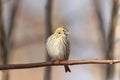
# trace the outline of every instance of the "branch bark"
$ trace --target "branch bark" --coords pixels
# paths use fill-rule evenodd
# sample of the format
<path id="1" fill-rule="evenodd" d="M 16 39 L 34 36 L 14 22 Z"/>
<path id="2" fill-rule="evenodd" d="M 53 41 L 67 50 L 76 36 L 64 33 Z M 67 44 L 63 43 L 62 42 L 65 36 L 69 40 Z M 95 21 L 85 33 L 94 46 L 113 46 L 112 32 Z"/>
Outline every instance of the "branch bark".
<path id="1" fill-rule="evenodd" d="M 120 60 L 70 60 L 68 61 L 60 61 L 50 62 L 52 61 L 45 62 L 35 63 L 21 64 L 14 64 L 4 65 L 0 65 L 0 70 L 4 70 L 17 69 L 23 69 L 34 68 L 41 67 L 54 66 L 62 66 L 67 64 L 68 65 L 78 65 L 82 64 L 80 65 L 85 64 L 113 64 L 120 63 Z"/>

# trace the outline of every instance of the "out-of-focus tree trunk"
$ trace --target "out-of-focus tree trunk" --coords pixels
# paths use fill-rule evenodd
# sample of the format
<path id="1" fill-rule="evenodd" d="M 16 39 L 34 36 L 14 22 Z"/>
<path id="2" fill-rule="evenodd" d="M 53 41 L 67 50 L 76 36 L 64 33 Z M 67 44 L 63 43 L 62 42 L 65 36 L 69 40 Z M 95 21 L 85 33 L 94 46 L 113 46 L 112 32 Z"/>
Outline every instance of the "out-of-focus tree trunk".
<path id="1" fill-rule="evenodd" d="M 5 13 L 4 11 L 6 10 L 2 10 L 2 9 L 5 9 L 4 6 L 1 5 L 6 3 L 5 2 L 8 2 L 6 0 L 3 0 L 3 1 L 1 0 L 2 1 L 0 6 L 2 6 L 2 7 L 0 7 L 1 8 L 1 11 L 0 12 L 1 12 L 1 15 L 0 15 L 1 17 L 0 18 L 1 18 L 1 23 L 2 23 L 2 25 L 1 26 L 2 29 L 1 29 L 1 36 L 2 36 L 1 40 L 3 41 L 1 42 L 3 44 L 3 54 L 2 54 L 2 58 L 1 58 L 2 60 L 1 60 L 2 61 L 2 64 L 6 65 L 6 64 L 8 64 L 9 61 L 9 56 L 10 54 L 8 54 L 10 50 L 11 45 L 10 45 L 10 37 L 11 37 L 12 31 L 13 30 L 13 26 L 15 25 L 13 23 L 14 22 L 14 16 L 15 16 L 15 13 L 18 7 L 18 0 L 13 2 L 13 5 L 10 4 L 11 7 L 11 11 L 9 12 L 9 16 L 7 15 L 8 18 L 6 18 L 6 19 L 8 19 L 8 20 L 5 20 L 5 18 L 4 18 L 4 21 L 3 21 L 2 16 L 6 17 L 6 15 L 5 16 L 4 15 L 2 15 L 2 13 Z M 3 76 L 2 77 L 4 78 L 2 80 L 9 80 L 9 71 L 8 70 L 5 70 L 3 71 Z M 5 25 L 6 24 L 6 21 L 8 21 L 9 20 L 10 23 L 6 25 Z M 3 26 L 3 22 L 4 22 L 4 26 Z M 7 27 L 6 29 L 5 26 Z M 4 2 L 2 3 L 2 2 Z M 7 28 L 9 28 L 7 29 Z M 3 11 L 3 12 L 2 12 Z"/>
<path id="2" fill-rule="evenodd" d="M 100 14 L 99 6 L 98 5 L 98 1 L 97 0 L 93 0 L 93 2 L 95 6 L 96 12 L 98 16 L 100 24 L 99 23 L 101 34 L 102 32 L 103 39 L 105 39 L 105 32 L 103 27 L 103 23 L 102 14 Z"/>
<path id="3" fill-rule="evenodd" d="M 5 34 L 6 38 L 5 36 L 6 39 L 7 53 L 5 56 L 6 57 L 5 64 L 8 64 L 9 62 L 9 56 L 11 55 L 10 52 L 11 46 L 12 48 L 11 41 L 12 32 L 14 29 L 14 18 L 19 5 L 18 6 L 19 0 L 12 0 L 6 1 L 8 0 L 3 0 L 3 14 L 4 20 L 3 18 L 4 22 L 4 26 Z"/>
<path id="4" fill-rule="evenodd" d="M 7 59 L 6 54 L 7 56 L 7 50 L 6 43 L 5 32 L 3 28 L 3 24 L 2 11 L 2 1 L 0 0 L 0 58 L 1 56 L 0 60 L 0 64 L 4 64 L 3 65 L 6 63 Z M 8 80 L 9 79 L 8 75 L 8 71 L 6 70 L 4 70 L 2 71 L 0 76 L 2 80 Z"/>
<path id="5" fill-rule="evenodd" d="M 46 9 L 46 39 L 51 35 L 52 31 L 52 5 L 53 1 L 51 0 L 47 0 Z M 51 80 L 51 67 L 46 67 L 45 73 L 44 80 Z M 47 54 L 46 56 L 46 60 L 49 61 L 50 61 L 50 58 Z M 47 52 L 46 51 L 46 53 L 47 53 Z"/>
<path id="6" fill-rule="evenodd" d="M 93 0 L 95 5 L 96 10 L 99 18 L 100 24 L 100 29 L 102 33 L 104 42 L 104 46 L 102 47 L 105 47 L 104 50 L 106 54 L 110 52 L 108 52 L 109 50 L 108 51 L 109 44 L 109 35 L 111 35 L 111 29 L 112 27 L 110 23 L 111 23 L 112 9 L 113 5 L 113 1 L 111 0 L 105 0 L 107 1 L 101 0 L 102 1 L 98 0 Z M 107 10 L 107 17 L 106 14 L 106 8 Z"/>
<path id="7" fill-rule="evenodd" d="M 119 41 L 120 37 L 120 17 L 119 19 L 120 15 L 119 17 L 120 13 L 120 0 L 114 0 L 113 3 L 113 9 L 112 16 L 111 29 L 108 41 L 109 45 L 107 53 L 107 59 L 120 59 L 120 45 L 119 43 L 120 39 Z M 117 64 L 113 65 L 108 65 L 107 74 L 107 80 L 120 80 L 120 64 Z"/>
<path id="8" fill-rule="evenodd" d="M 103 15 L 100 10 L 98 4 L 100 3 L 96 0 L 93 0 L 93 2 L 95 6 L 96 11 L 99 21 L 99 26 L 102 36 L 103 40 L 102 38 L 103 42 L 102 48 L 103 47 L 104 47 L 103 50 L 104 48 L 103 52 L 105 52 L 102 54 L 106 53 L 107 45 L 106 35 L 105 32 L 106 30 L 103 28 L 107 26 L 104 26 L 104 24 L 103 20 L 104 22 Z"/>

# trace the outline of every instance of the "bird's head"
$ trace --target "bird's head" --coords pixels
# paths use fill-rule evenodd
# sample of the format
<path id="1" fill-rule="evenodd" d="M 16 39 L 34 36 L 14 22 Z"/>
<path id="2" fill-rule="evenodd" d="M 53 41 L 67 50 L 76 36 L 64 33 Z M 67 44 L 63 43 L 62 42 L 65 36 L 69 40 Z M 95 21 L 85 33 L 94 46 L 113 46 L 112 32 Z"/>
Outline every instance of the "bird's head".
<path id="1" fill-rule="evenodd" d="M 66 27 L 60 27 L 56 29 L 55 34 L 62 35 L 66 35 L 66 37 L 69 33 L 69 32 Z"/>

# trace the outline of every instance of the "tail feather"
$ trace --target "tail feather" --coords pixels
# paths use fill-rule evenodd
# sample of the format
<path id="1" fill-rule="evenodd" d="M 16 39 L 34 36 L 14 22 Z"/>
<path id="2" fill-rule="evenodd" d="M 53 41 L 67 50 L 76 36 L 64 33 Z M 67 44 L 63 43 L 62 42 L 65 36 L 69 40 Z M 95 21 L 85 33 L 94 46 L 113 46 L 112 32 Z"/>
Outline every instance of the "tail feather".
<path id="1" fill-rule="evenodd" d="M 68 65 L 64 65 L 65 71 L 66 72 L 71 72 L 71 71 Z"/>

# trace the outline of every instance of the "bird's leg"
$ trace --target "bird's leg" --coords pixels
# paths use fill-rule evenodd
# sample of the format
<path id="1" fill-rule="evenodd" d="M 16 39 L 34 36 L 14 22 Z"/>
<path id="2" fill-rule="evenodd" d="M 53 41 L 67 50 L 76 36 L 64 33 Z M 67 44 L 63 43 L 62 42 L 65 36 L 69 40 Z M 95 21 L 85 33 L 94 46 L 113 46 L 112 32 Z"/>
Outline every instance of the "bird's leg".
<path id="1" fill-rule="evenodd" d="M 61 61 L 65 61 L 63 60 L 59 60 L 59 65 Z"/>
<path id="2" fill-rule="evenodd" d="M 62 60 L 56 60 L 53 62 L 56 62 L 60 64 L 60 61 Z"/>
<path id="3" fill-rule="evenodd" d="M 57 60 L 52 60 L 52 64 L 55 64 L 53 63 Z"/>
<path id="4" fill-rule="evenodd" d="M 61 60 L 58 60 L 59 62 L 60 65 Z"/>

